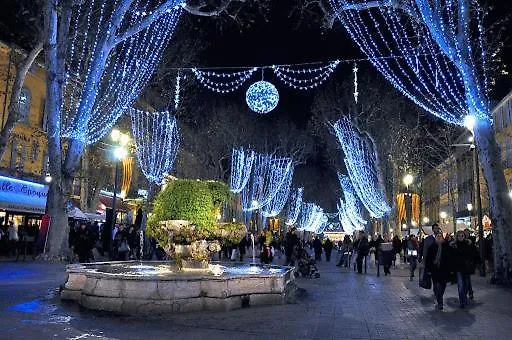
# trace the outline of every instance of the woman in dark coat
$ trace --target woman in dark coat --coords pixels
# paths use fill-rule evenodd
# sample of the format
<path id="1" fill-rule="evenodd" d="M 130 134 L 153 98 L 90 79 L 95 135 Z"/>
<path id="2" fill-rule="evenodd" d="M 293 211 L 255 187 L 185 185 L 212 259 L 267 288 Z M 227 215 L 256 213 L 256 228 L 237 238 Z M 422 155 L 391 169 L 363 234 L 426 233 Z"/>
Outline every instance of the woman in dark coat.
<path id="1" fill-rule="evenodd" d="M 436 241 L 428 248 L 425 266 L 425 272 L 432 276 L 434 294 L 435 294 L 437 302 L 436 309 L 443 310 L 443 296 L 448 282 L 453 281 L 453 276 L 454 268 L 452 258 L 453 260 L 453 248 L 445 240 L 442 233 L 436 234 Z"/>

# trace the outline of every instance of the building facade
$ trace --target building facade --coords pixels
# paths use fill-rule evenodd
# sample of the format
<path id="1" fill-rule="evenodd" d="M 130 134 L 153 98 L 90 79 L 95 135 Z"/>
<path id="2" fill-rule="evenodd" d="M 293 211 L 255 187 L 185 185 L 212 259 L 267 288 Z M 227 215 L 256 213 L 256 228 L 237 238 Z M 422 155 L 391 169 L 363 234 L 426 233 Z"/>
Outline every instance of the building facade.
<path id="1" fill-rule="evenodd" d="M 472 137 L 469 131 L 455 141 L 452 154 L 433 170 L 425 175 L 423 186 L 422 205 L 423 223 L 439 222 L 444 231 L 449 232 L 466 228 L 476 229 L 477 225 L 476 197 L 475 160 L 475 150 L 471 147 Z M 496 139 L 501 149 L 502 164 L 510 193 L 512 188 L 512 91 L 506 97 L 493 108 L 492 113 L 496 135 Z M 480 193 L 483 215 L 489 215 L 489 202 L 488 191 L 482 168 L 479 166 L 480 188 Z"/>

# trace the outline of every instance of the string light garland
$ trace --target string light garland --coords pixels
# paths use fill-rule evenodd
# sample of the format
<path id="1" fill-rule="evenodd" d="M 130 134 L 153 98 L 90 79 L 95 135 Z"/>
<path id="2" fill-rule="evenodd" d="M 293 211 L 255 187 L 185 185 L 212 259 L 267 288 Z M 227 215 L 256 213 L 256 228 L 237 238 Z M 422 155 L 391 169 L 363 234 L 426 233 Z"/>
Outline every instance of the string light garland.
<path id="1" fill-rule="evenodd" d="M 447 122 L 463 126 L 464 117 L 470 116 L 493 123 L 489 111 L 488 96 L 487 55 L 484 47 L 481 11 L 477 1 L 471 1 L 472 6 L 467 6 L 470 1 L 452 0 L 443 0 L 432 2 L 427 0 L 370 2 L 355 3 L 345 0 L 330 0 L 331 5 L 340 21 L 351 37 L 380 73 L 399 90 L 423 109 Z M 393 54 L 398 57 L 391 61 L 380 57 Z M 470 17 L 473 10 L 477 14 Z"/>
<path id="2" fill-rule="evenodd" d="M 286 225 L 290 226 L 296 223 L 299 215 L 302 204 L 303 199 L 303 195 L 304 187 L 293 189 L 289 199 L 288 206 L 285 223 Z"/>
<path id="3" fill-rule="evenodd" d="M 254 151 L 250 150 L 245 150 L 241 147 L 237 149 L 233 149 L 232 154 L 231 171 L 230 186 L 230 190 L 234 193 L 240 193 L 246 186 L 250 178 L 252 168 L 255 157 Z"/>
<path id="4" fill-rule="evenodd" d="M 277 107 L 279 100 L 279 93 L 274 85 L 266 81 L 262 80 L 252 84 L 249 88 L 246 93 L 246 100 L 247 104 L 251 110 L 257 113 L 262 114 L 266 114 L 268 113 Z"/>
<path id="5" fill-rule="evenodd" d="M 200 83 L 207 88 L 215 92 L 222 93 L 227 93 L 235 91 L 243 85 L 245 81 L 249 79 L 252 75 L 252 74 L 259 69 L 254 67 L 247 70 L 238 72 L 230 73 L 219 73 L 212 71 L 203 71 L 196 68 L 190 69 Z"/>
<path id="6" fill-rule="evenodd" d="M 276 194 L 269 202 L 269 203 L 262 207 L 261 212 L 262 216 L 267 217 L 274 217 L 278 215 L 283 209 L 288 199 L 291 187 L 293 176 L 293 167 L 292 170 L 287 172 L 284 180 Z"/>
<path id="7" fill-rule="evenodd" d="M 344 116 L 333 125 L 334 130 L 345 155 L 344 161 L 347 169 L 350 180 L 357 195 L 372 217 L 380 218 L 389 213 L 391 209 L 386 201 L 380 177 L 378 166 L 378 157 L 373 145 L 370 145 L 370 141 L 361 134 L 353 124 L 349 117 Z"/>
<path id="8" fill-rule="evenodd" d="M 148 112 L 135 109 L 131 109 L 132 132 L 136 148 L 136 152 L 140 168 L 145 177 L 151 182 L 157 184 L 161 184 L 165 178 L 172 170 L 179 146 L 179 137 L 177 123 L 173 115 L 169 111 L 157 112 Z"/>
<path id="9" fill-rule="evenodd" d="M 271 202 L 277 194 L 287 179 L 293 172 L 292 158 L 281 157 L 265 154 L 256 154 L 253 163 L 253 171 L 249 182 L 242 191 L 242 210 L 246 212 L 254 211 L 263 208 Z"/>
<path id="10" fill-rule="evenodd" d="M 66 58 L 66 74 L 62 107 L 62 122 L 61 129 L 63 137 L 81 141 L 86 144 L 91 144 L 102 138 L 113 126 L 122 114 L 126 113 L 150 79 L 174 31 L 182 10 L 183 0 L 168 1 L 157 1 L 137 0 L 132 2 L 123 15 L 117 7 L 122 5 L 117 1 L 85 0 L 78 3 L 73 13 L 74 22 L 70 34 L 70 43 Z M 139 27 L 145 28 L 130 36 L 130 31 Z M 155 20 L 146 27 L 145 23 L 155 15 Z"/>
<path id="11" fill-rule="evenodd" d="M 181 75 L 179 71 L 178 72 L 176 79 L 175 92 L 174 100 L 175 106 L 174 105 L 175 110 L 177 110 L 179 106 L 180 100 L 180 95 L 181 79 Z"/>
<path id="12" fill-rule="evenodd" d="M 353 72 L 354 74 L 354 98 L 356 105 L 358 102 L 358 98 L 359 94 L 358 89 L 358 80 L 357 75 L 358 69 L 357 64 L 354 64 Z"/>
<path id="13" fill-rule="evenodd" d="M 362 217 L 361 203 L 356 193 L 351 181 L 349 177 L 338 172 L 339 181 L 343 191 L 346 211 L 347 217 L 349 218 L 353 225 L 364 225 L 368 222 Z"/>
<path id="14" fill-rule="evenodd" d="M 315 88 L 327 80 L 328 78 L 334 71 L 340 62 L 338 59 L 334 61 L 330 62 L 325 66 L 321 66 L 321 67 L 304 69 L 304 68 L 295 69 L 289 66 L 272 66 L 272 69 L 277 78 L 290 87 L 301 90 L 307 90 Z"/>

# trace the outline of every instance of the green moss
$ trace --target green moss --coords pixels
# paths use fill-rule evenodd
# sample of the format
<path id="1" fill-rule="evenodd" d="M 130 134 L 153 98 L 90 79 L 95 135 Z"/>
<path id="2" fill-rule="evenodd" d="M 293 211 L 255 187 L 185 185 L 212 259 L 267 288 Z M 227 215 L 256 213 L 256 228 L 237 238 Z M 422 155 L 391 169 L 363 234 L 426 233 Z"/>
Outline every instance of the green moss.
<path id="1" fill-rule="evenodd" d="M 196 228 L 184 228 L 183 232 L 178 235 L 174 235 L 174 243 L 189 244 L 195 240 L 204 239 L 213 239 L 217 238 L 215 234 L 216 226 L 216 215 L 219 213 L 222 203 L 230 198 L 230 192 L 228 187 L 225 183 L 213 181 L 203 181 L 195 180 L 179 179 L 169 182 L 165 189 L 161 191 L 155 199 L 152 214 L 148 220 L 148 225 L 147 232 L 149 236 L 154 238 L 161 244 L 167 244 L 169 240 L 169 236 L 167 232 L 158 226 L 161 221 L 172 220 L 188 220 Z"/>

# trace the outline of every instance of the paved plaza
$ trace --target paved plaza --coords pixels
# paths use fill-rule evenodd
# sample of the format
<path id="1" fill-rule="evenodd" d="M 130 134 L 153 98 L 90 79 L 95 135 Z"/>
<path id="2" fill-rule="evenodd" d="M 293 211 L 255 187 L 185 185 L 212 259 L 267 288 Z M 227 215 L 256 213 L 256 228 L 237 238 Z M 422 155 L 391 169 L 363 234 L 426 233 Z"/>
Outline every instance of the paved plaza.
<path id="1" fill-rule="evenodd" d="M 492 286 L 478 276 L 474 276 L 475 301 L 469 309 L 459 310 L 456 285 L 448 286 L 445 298 L 445 311 L 435 311 L 433 292 L 419 289 L 417 281 L 410 282 L 404 264 L 392 269 L 392 275 L 377 277 L 372 266 L 366 275 L 358 275 L 351 270 L 336 268 L 333 263 L 320 262 L 321 277 L 317 279 L 298 278 L 297 284 L 300 289 L 294 302 L 286 305 L 242 309 L 228 312 L 208 312 L 176 315 L 164 318 L 138 318 L 92 312 L 79 308 L 76 304 L 62 303 L 57 296 L 58 286 L 65 280 L 64 265 L 35 262 L 0 262 L 0 339 L 209 339 L 398 339 L 512 339 L 512 295 L 510 291 Z"/>

